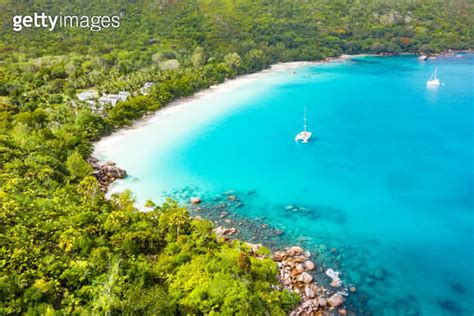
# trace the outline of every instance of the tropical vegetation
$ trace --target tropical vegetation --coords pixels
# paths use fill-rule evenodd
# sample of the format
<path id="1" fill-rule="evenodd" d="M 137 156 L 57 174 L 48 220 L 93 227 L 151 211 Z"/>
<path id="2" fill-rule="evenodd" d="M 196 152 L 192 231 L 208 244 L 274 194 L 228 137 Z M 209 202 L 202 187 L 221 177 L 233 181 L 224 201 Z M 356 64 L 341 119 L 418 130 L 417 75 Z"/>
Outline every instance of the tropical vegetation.
<path id="1" fill-rule="evenodd" d="M 295 295 L 277 288 L 276 265 L 269 259 L 263 259 L 251 254 L 247 246 L 240 242 L 224 243 L 217 241 L 209 222 L 190 218 L 188 212 L 172 201 L 157 206 L 150 202 L 145 213 L 134 208 L 133 195 L 128 191 L 106 200 L 86 160 L 92 152 L 92 142 L 175 100 L 239 75 L 258 71 L 276 62 L 321 59 L 342 54 L 375 53 L 433 53 L 448 49 L 468 49 L 474 47 L 472 3 L 465 1 L 317 0 L 311 1 L 271 0 L 122 0 L 118 1 L 16 1 L 0 3 L 0 16 L 3 22 L 0 37 L 0 314 L 108 314 L 146 315 L 151 314 L 209 314 L 284 315 L 297 303 Z M 43 29 L 26 29 L 15 33 L 10 22 L 14 15 L 34 12 L 65 13 L 88 15 L 120 15 L 121 27 L 94 32 L 78 28 L 62 28 L 51 32 Z M 129 91 L 133 96 L 114 107 L 88 104 L 77 99 L 77 93 L 93 88 L 99 94 Z M 154 82 L 148 93 L 143 94 L 138 91 L 145 82 Z"/>

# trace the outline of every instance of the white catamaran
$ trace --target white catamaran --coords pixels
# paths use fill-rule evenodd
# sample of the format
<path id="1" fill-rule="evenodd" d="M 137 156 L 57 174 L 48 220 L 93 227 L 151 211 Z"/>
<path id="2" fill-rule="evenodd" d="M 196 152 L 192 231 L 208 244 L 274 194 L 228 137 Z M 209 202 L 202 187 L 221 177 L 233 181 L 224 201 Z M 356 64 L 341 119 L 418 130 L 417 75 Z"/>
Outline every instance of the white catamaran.
<path id="1" fill-rule="evenodd" d="M 427 82 L 427 86 L 438 86 L 440 85 L 440 81 L 438 77 L 437 68 L 438 67 L 436 67 L 430 78 Z"/>
<path id="2" fill-rule="evenodd" d="M 304 115 L 304 130 L 297 134 L 295 138 L 296 143 L 297 142 L 300 141 L 303 143 L 308 143 L 308 142 L 312 135 L 312 132 L 307 131 L 307 123 L 306 112 L 306 108 L 305 106 Z"/>

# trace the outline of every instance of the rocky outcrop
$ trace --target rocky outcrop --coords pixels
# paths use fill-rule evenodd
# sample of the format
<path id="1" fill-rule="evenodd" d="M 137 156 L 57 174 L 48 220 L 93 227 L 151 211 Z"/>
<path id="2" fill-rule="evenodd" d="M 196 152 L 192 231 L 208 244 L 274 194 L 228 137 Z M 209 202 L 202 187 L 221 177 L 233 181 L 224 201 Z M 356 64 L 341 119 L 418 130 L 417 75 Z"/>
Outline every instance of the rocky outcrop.
<path id="1" fill-rule="evenodd" d="M 232 227 L 233 228 L 227 228 L 220 226 L 214 229 L 213 230 L 213 231 L 216 235 L 217 240 L 218 240 L 222 238 L 225 240 L 226 239 L 228 239 L 228 237 L 237 233 L 237 229 Z"/>
<path id="2" fill-rule="evenodd" d="M 352 311 L 348 310 L 349 302 L 345 302 L 346 294 L 356 292 L 355 287 L 347 290 L 340 279 L 338 271 L 333 271 L 341 283 L 339 287 L 328 286 L 333 279 L 326 275 L 324 269 L 311 259 L 311 254 L 299 246 L 293 246 L 273 253 L 273 259 L 277 264 L 280 284 L 271 286 L 280 290 L 284 288 L 298 294 L 300 298 L 299 303 L 291 314 L 292 316 L 303 315 L 307 316 L 314 315 L 322 316 L 355 315 Z M 238 216 L 235 210 L 244 199 L 240 197 L 247 193 L 238 194 L 234 191 L 225 192 L 216 196 L 201 196 L 201 203 L 193 203 L 191 197 L 198 197 L 199 193 L 188 187 L 185 192 L 179 192 L 181 199 L 188 201 L 188 206 L 194 216 L 199 214 L 199 218 L 210 219 L 214 224 L 217 242 L 232 242 L 236 240 L 246 241 L 246 246 L 248 254 L 258 259 L 267 258 L 267 250 L 259 251 L 263 246 L 257 242 L 261 242 L 268 248 L 273 249 L 281 247 L 281 243 L 275 242 L 277 236 L 284 234 L 284 232 L 268 225 L 260 218 L 255 218 L 251 220 Z M 288 209 L 306 211 L 307 209 L 291 205 Z M 337 253 L 338 249 L 332 248 L 330 253 Z M 247 194 L 256 194 L 252 192 Z"/>
<path id="3" fill-rule="evenodd" d="M 340 292 L 338 292 L 334 294 L 327 299 L 327 302 L 330 306 L 335 307 L 341 306 L 344 302 L 344 298 Z"/>
<path id="4" fill-rule="evenodd" d="M 115 162 L 108 162 L 104 164 L 100 164 L 98 159 L 91 156 L 88 160 L 89 163 L 94 169 L 93 175 L 97 180 L 99 184 L 100 188 L 103 192 L 106 192 L 109 185 L 116 179 L 124 179 L 127 175 L 126 171 L 116 166 Z"/>
<path id="5" fill-rule="evenodd" d="M 274 252 L 273 259 L 277 262 L 280 273 L 279 278 L 283 286 L 289 290 L 299 294 L 301 298 L 300 302 L 296 309 L 290 314 L 291 316 L 306 315 L 331 315 L 335 312 L 341 315 L 346 315 L 348 311 L 343 308 L 344 301 L 347 294 L 345 291 L 340 291 L 334 292 L 316 283 L 311 273 L 316 267 L 315 263 L 310 260 L 310 253 L 298 246 L 294 246 L 282 251 Z M 332 280 L 336 279 L 340 283 L 339 273 L 329 269 L 330 271 L 328 275 Z"/>

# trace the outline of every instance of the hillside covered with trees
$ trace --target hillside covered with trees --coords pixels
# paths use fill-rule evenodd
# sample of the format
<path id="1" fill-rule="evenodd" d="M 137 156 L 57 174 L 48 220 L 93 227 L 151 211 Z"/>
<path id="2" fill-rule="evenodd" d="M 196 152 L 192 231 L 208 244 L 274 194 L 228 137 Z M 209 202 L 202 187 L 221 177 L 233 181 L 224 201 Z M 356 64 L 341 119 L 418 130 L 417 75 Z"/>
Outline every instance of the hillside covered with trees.
<path id="1" fill-rule="evenodd" d="M 73 1 L 61 2 L 41 1 L 0 3 L 0 68 L 0 314 L 53 315 L 55 310 L 68 314 L 219 314 L 284 315 L 298 303 L 295 295 L 277 288 L 277 268 L 272 260 L 256 258 L 242 242 L 227 244 L 216 241 L 210 222 L 190 218 L 186 210 L 171 201 L 161 206 L 150 206 L 148 212 L 140 212 L 134 208 L 131 193 L 126 192 L 106 200 L 86 160 L 92 152 L 92 142 L 177 99 L 239 75 L 258 71 L 278 62 L 321 59 L 342 54 L 419 52 L 432 53 L 450 49 L 469 49 L 474 47 L 473 6 L 469 1 L 390 1 L 368 0 L 364 1 L 230 0 L 141 0 L 131 1 Z M 51 32 L 41 29 L 12 30 L 12 16 L 34 12 L 61 13 L 88 15 L 121 15 L 121 27 L 94 32 L 83 29 L 63 28 Z M 77 92 L 94 88 L 99 94 L 132 91 L 132 97 L 116 105 L 94 108 L 76 98 Z M 146 81 L 155 83 L 145 96 L 137 92 Z"/>

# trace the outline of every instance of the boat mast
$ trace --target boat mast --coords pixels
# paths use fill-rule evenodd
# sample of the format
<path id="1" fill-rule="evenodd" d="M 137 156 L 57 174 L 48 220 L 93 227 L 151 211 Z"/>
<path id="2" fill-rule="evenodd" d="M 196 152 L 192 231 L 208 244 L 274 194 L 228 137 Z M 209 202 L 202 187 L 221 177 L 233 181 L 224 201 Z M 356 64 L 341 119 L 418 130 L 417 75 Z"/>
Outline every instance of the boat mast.
<path id="1" fill-rule="evenodd" d="M 307 129 L 307 125 L 306 110 L 306 105 L 304 108 L 304 130 L 306 133 Z"/>
<path id="2" fill-rule="evenodd" d="M 430 81 L 438 79 L 437 78 L 437 67 L 435 67 L 435 69 L 430 78 Z"/>

